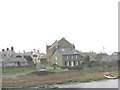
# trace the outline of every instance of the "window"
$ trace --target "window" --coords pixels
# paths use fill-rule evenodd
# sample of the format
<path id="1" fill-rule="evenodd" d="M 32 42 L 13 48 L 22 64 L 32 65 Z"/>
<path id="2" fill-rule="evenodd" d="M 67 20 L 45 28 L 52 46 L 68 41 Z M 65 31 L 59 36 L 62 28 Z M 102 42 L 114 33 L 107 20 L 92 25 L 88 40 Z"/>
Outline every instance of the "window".
<path id="1" fill-rule="evenodd" d="M 69 61 L 69 66 L 71 66 L 71 61 Z"/>
<path id="2" fill-rule="evenodd" d="M 55 56 L 55 60 L 57 60 L 57 56 Z"/>
<path id="3" fill-rule="evenodd" d="M 68 55 L 67 58 L 68 60 Z"/>
<path id="4" fill-rule="evenodd" d="M 71 62 L 71 66 L 74 66 L 74 62 L 72 60 Z"/>
<path id="5" fill-rule="evenodd" d="M 74 61 L 74 65 L 76 65 L 76 61 Z"/>
<path id="6" fill-rule="evenodd" d="M 67 66 L 67 62 L 65 60 L 65 66 Z"/>
<path id="7" fill-rule="evenodd" d="M 80 65 L 80 61 L 78 61 L 78 65 Z"/>
<path id="8" fill-rule="evenodd" d="M 69 66 L 69 60 L 67 63 L 67 66 Z"/>
<path id="9" fill-rule="evenodd" d="M 76 61 L 76 65 L 78 65 L 78 61 Z"/>

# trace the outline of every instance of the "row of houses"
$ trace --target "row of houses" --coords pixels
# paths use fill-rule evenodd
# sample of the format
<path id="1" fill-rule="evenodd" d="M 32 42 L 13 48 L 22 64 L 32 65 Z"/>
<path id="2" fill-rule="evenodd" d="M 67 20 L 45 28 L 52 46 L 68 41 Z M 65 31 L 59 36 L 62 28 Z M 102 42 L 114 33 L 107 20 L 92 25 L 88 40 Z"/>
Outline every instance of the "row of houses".
<path id="1" fill-rule="evenodd" d="M 2 49 L 1 53 L 0 51 L 0 62 L 2 63 L 2 67 L 6 67 L 19 66 L 27 66 L 27 59 L 26 61 L 23 57 L 23 54 L 21 57 L 17 57 L 18 55 L 22 55 L 15 52 L 13 47 L 11 47 L 10 51 L 8 47 L 5 51 L 5 49 Z"/>
<path id="2" fill-rule="evenodd" d="M 46 50 L 48 57 L 48 62 L 52 64 L 56 64 L 60 66 L 76 66 L 81 64 L 82 62 L 83 57 L 87 55 L 89 55 L 90 59 L 90 61 L 105 61 L 109 62 L 113 61 L 118 60 L 120 59 L 118 56 L 120 56 L 120 53 L 119 52 L 115 52 L 110 55 L 109 55 L 106 53 L 97 53 L 92 51 L 90 52 L 83 52 L 76 50 L 75 45 L 74 45 L 69 42 L 64 38 L 61 38 L 63 39 L 57 41 L 57 39 L 52 45 L 48 45 L 46 46 Z"/>
<path id="3" fill-rule="evenodd" d="M 29 52 L 25 52 L 25 50 L 22 54 L 21 52 L 18 53 L 17 54 L 12 46 L 10 50 L 8 47 L 5 51 L 5 49 L 2 49 L 1 53 L 0 51 L 0 62 L 1 62 L 3 67 L 12 66 L 26 66 L 28 65 L 28 61 L 30 60 L 39 67 L 44 67 L 45 64 L 55 64 L 59 66 L 77 66 L 81 64 L 82 59 L 85 55 L 89 55 L 90 56 L 90 60 L 93 61 L 98 60 L 107 61 L 109 62 L 114 60 L 118 60 L 118 54 L 120 53 L 116 52 L 115 52 L 111 55 L 109 55 L 105 53 L 86 52 L 81 52 L 77 50 L 76 49 L 74 44 L 72 44 L 69 42 L 64 38 L 61 38 L 63 39 L 57 40 L 52 44 L 50 45 L 46 45 L 46 55 L 45 53 L 41 53 L 39 50 L 35 50 L 35 48 L 33 51 Z"/>
<path id="4" fill-rule="evenodd" d="M 35 63 L 36 65 L 36 60 L 38 60 L 39 61 L 40 59 L 42 64 L 45 63 L 46 59 L 46 54 L 42 53 L 40 53 L 39 54 L 36 59 L 35 56 L 34 58 L 35 54 L 39 53 L 37 52 L 35 50 L 30 52 L 26 52 L 24 50 L 22 54 L 21 52 L 18 53 L 17 54 L 12 46 L 10 50 L 8 47 L 5 51 L 5 49 L 2 49 L 1 53 L 0 51 L 0 64 L 2 67 L 6 67 L 21 66 L 29 66 L 29 64 L 27 63 L 32 62 L 34 66 Z"/>

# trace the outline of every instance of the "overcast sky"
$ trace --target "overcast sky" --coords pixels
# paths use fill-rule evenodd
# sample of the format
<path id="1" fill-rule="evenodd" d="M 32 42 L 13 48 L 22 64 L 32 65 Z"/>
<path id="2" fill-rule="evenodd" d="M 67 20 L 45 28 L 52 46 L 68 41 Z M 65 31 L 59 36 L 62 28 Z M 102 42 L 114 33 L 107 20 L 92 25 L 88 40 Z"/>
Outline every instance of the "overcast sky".
<path id="1" fill-rule="evenodd" d="M 14 46 L 16 52 L 20 51 L 22 52 L 23 50 L 30 51 L 34 49 L 40 49 L 41 52 L 46 52 L 46 42 L 49 46 L 50 45 L 56 40 L 58 40 L 64 37 L 71 43 L 75 43 L 76 49 L 85 52 L 90 51 L 101 52 L 103 51 L 103 47 L 105 47 L 105 52 L 109 53 L 111 52 L 118 51 L 118 1 L 120 0 L 1 0 L 0 3 L 0 52 L 2 48 L 6 49 L 8 47 Z"/>

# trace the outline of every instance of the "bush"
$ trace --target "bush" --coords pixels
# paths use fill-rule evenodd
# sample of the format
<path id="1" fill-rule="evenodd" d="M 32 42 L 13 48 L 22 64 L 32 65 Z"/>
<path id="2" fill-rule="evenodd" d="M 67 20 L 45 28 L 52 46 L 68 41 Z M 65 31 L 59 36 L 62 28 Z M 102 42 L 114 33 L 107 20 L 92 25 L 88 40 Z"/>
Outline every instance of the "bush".
<path id="1" fill-rule="evenodd" d="M 68 67 L 69 70 L 80 70 L 84 68 L 81 66 L 71 66 L 73 67 Z"/>
<path id="2" fill-rule="evenodd" d="M 61 69 L 68 69 L 69 66 L 60 66 Z"/>

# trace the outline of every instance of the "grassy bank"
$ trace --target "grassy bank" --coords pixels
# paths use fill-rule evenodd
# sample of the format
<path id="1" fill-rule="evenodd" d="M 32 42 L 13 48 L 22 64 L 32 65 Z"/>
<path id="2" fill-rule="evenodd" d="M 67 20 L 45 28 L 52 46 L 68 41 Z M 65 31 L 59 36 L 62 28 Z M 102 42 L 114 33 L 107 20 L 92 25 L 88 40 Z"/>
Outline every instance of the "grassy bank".
<path id="1" fill-rule="evenodd" d="M 36 69 L 31 67 L 18 67 L 14 68 L 3 68 L 2 70 L 2 74 L 4 75 L 6 75 L 9 74 L 7 75 L 12 74 L 16 74 L 16 72 L 24 72 L 22 71 L 28 72 L 32 72 L 36 71 Z"/>
<path id="2" fill-rule="evenodd" d="M 5 86 L 9 87 L 7 86 L 14 87 L 27 87 L 40 85 L 49 84 L 59 84 L 73 82 L 86 82 L 98 80 L 106 79 L 103 75 L 104 72 L 91 72 L 87 73 L 75 72 L 70 72 L 68 73 L 62 73 L 58 74 L 44 75 L 40 76 L 36 75 L 34 76 L 26 75 L 21 77 L 15 78 L 13 78 L 3 79 L 3 84 L 4 88 Z M 118 76 L 118 72 L 109 72 L 112 74 Z"/>
<path id="3" fill-rule="evenodd" d="M 46 71 L 53 72 L 69 72 L 73 71 L 77 71 L 79 70 L 74 70 L 62 69 L 53 70 L 55 69 L 49 69 Z"/>

